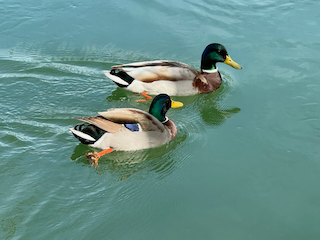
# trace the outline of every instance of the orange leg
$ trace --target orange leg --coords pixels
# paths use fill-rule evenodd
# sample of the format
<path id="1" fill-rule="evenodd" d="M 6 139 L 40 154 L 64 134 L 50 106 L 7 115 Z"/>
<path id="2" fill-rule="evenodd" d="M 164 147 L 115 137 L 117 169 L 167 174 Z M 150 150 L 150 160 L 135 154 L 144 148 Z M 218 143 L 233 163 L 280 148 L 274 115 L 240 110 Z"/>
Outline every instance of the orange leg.
<path id="1" fill-rule="evenodd" d="M 93 164 L 98 165 L 98 161 L 100 157 L 104 155 L 113 151 L 113 149 L 111 148 L 107 148 L 109 149 L 106 149 L 100 152 L 88 153 L 86 153 L 86 156 L 89 162 Z"/>
<path id="2" fill-rule="evenodd" d="M 136 101 L 140 102 L 145 102 L 152 99 L 152 97 L 148 95 L 144 90 L 141 94 L 142 95 L 146 98 L 138 100 Z"/>

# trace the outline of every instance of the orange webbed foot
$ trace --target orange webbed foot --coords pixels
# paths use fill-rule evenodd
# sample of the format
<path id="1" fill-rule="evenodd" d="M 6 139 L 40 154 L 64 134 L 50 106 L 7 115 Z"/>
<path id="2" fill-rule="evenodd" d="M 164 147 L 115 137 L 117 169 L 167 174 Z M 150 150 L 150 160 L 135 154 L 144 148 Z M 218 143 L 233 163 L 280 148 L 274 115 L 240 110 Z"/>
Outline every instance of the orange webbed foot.
<path id="1" fill-rule="evenodd" d="M 87 160 L 91 163 L 92 163 L 92 167 L 93 165 L 97 166 L 98 165 L 98 161 L 100 157 L 104 155 L 113 151 L 113 149 L 111 148 L 107 148 L 109 149 L 106 149 L 100 152 L 86 153 Z"/>
<path id="2" fill-rule="evenodd" d="M 93 165 L 97 166 L 98 165 L 98 161 L 100 157 L 97 152 L 93 152 L 95 153 L 87 153 L 85 154 L 88 161 L 89 162 L 90 162 L 93 167 Z"/>
<path id="3" fill-rule="evenodd" d="M 136 101 L 138 102 L 144 102 L 148 101 L 152 99 L 152 97 L 148 95 L 144 90 L 141 94 L 142 95 L 146 98 L 138 100 Z"/>

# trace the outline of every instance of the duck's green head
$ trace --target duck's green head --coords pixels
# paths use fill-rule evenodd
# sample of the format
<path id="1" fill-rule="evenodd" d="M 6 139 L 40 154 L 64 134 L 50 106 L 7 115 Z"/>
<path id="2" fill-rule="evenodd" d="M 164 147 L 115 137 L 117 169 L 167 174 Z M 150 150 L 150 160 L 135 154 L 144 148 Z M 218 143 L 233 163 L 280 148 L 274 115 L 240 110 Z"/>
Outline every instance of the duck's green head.
<path id="1" fill-rule="evenodd" d="M 216 69 L 216 63 L 219 62 L 223 62 L 237 69 L 242 69 L 242 68 L 238 63 L 234 62 L 228 54 L 226 48 L 222 45 L 218 43 L 212 43 L 207 46 L 202 54 L 201 67 L 202 70 L 212 70 Z"/>
<path id="2" fill-rule="evenodd" d="M 151 114 L 159 120 L 159 121 L 164 122 L 166 119 L 165 115 L 170 108 L 175 108 L 182 107 L 183 105 L 183 103 L 171 100 L 171 98 L 166 94 L 160 94 L 155 97 L 154 98 L 151 104 L 149 109 L 149 113 Z"/>

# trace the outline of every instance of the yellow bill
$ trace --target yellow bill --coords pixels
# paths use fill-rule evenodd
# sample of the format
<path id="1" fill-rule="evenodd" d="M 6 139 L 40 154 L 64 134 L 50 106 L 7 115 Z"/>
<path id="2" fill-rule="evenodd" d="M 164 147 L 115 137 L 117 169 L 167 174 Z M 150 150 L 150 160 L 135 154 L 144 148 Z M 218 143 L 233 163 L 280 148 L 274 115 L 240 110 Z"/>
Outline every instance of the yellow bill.
<path id="1" fill-rule="evenodd" d="M 181 102 L 171 100 L 171 107 L 174 108 L 178 108 L 183 106 L 183 103 Z"/>
<path id="2" fill-rule="evenodd" d="M 237 63 L 233 61 L 229 55 L 227 55 L 226 58 L 227 59 L 223 62 L 231 66 L 236 69 L 242 69 L 242 67 Z"/>

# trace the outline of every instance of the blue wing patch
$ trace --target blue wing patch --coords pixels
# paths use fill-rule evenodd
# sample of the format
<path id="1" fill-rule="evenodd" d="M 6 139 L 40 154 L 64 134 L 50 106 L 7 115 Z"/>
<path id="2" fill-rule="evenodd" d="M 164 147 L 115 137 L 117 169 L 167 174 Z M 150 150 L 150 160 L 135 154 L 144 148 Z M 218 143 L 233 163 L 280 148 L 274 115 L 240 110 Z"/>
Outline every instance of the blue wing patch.
<path id="1" fill-rule="evenodd" d="M 140 129 L 140 128 L 139 124 L 135 123 L 131 123 L 133 124 L 123 124 L 125 127 L 129 129 L 129 130 L 134 132 L 135 131 L 139 131 Z"/>

